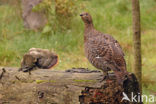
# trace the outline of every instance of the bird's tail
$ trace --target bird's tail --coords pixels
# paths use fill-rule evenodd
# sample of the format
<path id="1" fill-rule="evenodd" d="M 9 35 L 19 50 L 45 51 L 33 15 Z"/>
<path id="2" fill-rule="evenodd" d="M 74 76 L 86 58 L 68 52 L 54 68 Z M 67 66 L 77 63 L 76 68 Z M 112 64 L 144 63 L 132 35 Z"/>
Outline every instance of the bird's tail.
<path id="1" fill-rule="evenodd" d="M 115 74 L 117 78 L 117 80 L 119 83 L 119 84 L 123 85 L 124 80 L 128 77 L 129 74 L 127 70 L 123 69 L 120 69 L 120 71 L 114 71 Z"/>

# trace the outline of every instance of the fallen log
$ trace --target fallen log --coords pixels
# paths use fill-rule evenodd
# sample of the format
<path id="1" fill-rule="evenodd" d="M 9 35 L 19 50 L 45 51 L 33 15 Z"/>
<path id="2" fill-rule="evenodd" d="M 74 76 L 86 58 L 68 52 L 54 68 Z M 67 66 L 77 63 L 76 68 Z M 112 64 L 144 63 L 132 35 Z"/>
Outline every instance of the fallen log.
<path id="1" fill-rule="evenodd" d="M 101 79 L 103 77 L 101 72 L 97 70 L 90 70 L 81 68 L 79 69 L 73 69 L 64 71 L 54 70 L 41 69 L 37 70 L 31 72 L 31 74 L 22 72 L 21 71 L 19 72 L 17 68 L 6 68 L 2 70 L 0 70 L 0 104 L 129 104 L 129 102 L 125 100 L 126 101 L 122 101 L 123 96 L 123 92 L 125 92 L 130 99 L 130 92 L 134 92 L 136 94 L 140 92 L 138 83 L 134 75 L 130 73 L 128 78 L 125 79 L 124 84 L 123 86 L 118 85 L 118 84 L 115 77 L 113 73 L 108 75 L 111 77 L 108 81 L 105 81 L 101 82 L 97 79 Z"/>

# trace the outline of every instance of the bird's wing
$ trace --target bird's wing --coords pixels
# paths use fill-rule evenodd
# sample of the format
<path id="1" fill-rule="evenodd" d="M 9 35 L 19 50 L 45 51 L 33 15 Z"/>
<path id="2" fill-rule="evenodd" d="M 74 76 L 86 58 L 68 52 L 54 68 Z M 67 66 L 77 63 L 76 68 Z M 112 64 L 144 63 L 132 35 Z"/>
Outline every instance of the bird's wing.
<path id="1" fill-rule="evenodd" d="M 103 34 L 103 37 L 107 39 L 109 42 L 113 43 L 116 48 L 118 48 L 118 50 L 124 57 L 124 54 L 121 46 L 118 41 L 114 39 L 111 35 L 105 34 Z"/>
<path id="2" fill-rule="evenodd" d="M 113 53 L 113 60 L 116 66 L 121 70 L 126 70 L 126 63 L 123 55 L 119 49 L 120 48 L 116 47 L 113 43 L 110 43 L 110 46 Z"/>
<path id="3" fill-rule="evenodd" d="M 123 54 L 122 54 L 120 49 L 119 51 L 119 48 L 115 46 L 115 44 L 106 40 L 103 36 L 99 36 L 89 39 L 88 46 L 92 52 L 93 53 L 95 53 L 95 56 L 93 57 L 99 57 L 103 60 L 108 62 L 109 64 L 113 64 L 117 69 L 126 70 L 125 67 L 126 69 L 126 64 Z"/>
<path id="4" fill-rule="evenodd" d="M 104 60 L 105 61 L 111 62 L 112 60 L 112 51 L 109 44 L 105 39 L 106 38 L 104 38 L 100 36 L 96 36 L 98 37 L 90 38 L 87 46 L 94 55 L 94 57 L 99 57 L 99 58 Z"/>
<path id="5" fill-rule="evenodd" d="M 114 40 L 114 43 L 115 45 L 123 56 L 125 56 L 125 55 L 120 44 L 119 44 L 117 40 Z"/>

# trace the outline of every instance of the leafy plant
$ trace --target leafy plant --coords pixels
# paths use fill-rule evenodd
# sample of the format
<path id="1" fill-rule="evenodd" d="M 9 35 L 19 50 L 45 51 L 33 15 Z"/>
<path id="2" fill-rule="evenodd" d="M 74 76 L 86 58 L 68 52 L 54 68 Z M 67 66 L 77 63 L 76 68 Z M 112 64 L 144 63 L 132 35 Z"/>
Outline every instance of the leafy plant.
<path id="1" fill-rule="evenodd" d="M 76 13 L 77 9 L 76 2 L 78 0 L 55 0 L 55 11 L 56 17 L 60 26 L 64 28 L 62 29 L 68 28 L 66 29 L 70 28 L 71 25 L 70 25 L 72 21 L 73 18 L 77 12 Z"/>
<path id="2" fill-rule="evenodd" d="M 71 28 L 71 23 L 74 17 L 77 13 L 78 9 L 78 5 L 77 0 L 54 0 L 56 1 L 48 0 L 43 0 L 42 2 L 33 8 L 33 11 L 43 11 L 46 15 L 48 19 L 48 24 L 43 28 L 42 33 L 44 35 L 55 34 L 56 31 L 64 31 Z"/>

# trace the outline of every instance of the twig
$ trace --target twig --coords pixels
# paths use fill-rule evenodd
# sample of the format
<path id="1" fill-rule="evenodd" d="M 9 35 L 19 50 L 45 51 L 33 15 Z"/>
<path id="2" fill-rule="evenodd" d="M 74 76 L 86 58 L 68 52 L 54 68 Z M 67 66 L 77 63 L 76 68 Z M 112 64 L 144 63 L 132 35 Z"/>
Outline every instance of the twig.
<path id="1" fill-rule="evenodd" d="M 2 68 L 2 73 L 0 74 L 0 78 L 1 80 L 3 76 L 6 71 L 5 68 Z"/>

